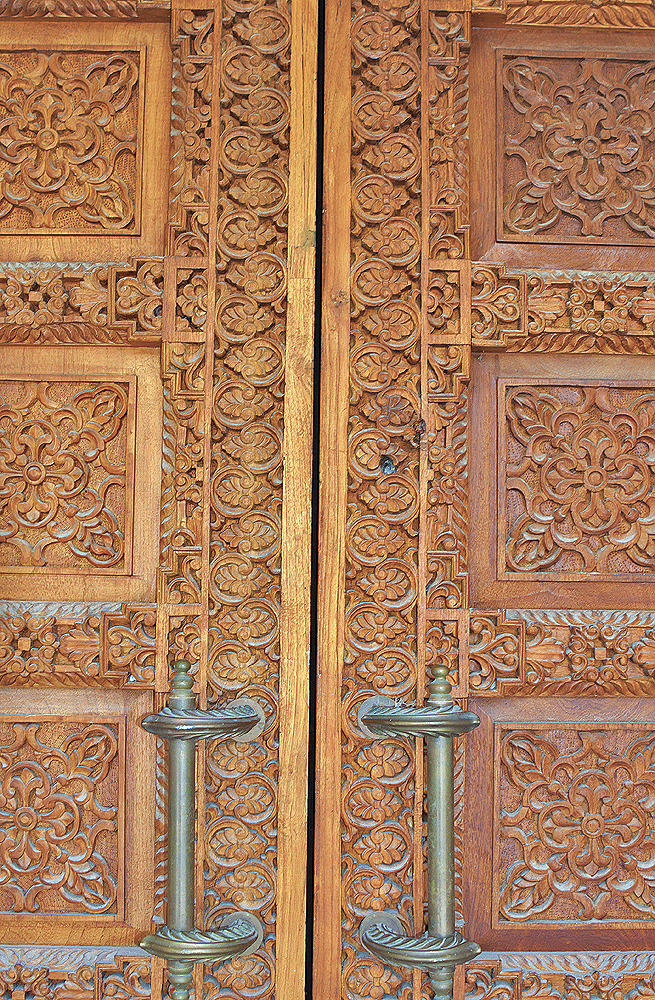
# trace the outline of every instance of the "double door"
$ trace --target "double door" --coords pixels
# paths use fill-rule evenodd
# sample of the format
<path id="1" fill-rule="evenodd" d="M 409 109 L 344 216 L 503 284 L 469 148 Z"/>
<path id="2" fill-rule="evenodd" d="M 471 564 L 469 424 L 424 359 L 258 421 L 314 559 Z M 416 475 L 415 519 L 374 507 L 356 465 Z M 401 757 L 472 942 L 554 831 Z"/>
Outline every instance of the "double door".
<path id="1" fill-rule="evenodd" d="M 652 615 L 655 551 L 654 236 L 655 18 L 648 3 L 367 2 L 326 8 L 320 386 L 317 425 L 317 690 L 310 694 L 312 463 L 317 10 L 306 3 L 24 2 L 0 9 L 0 336 L 1 342 L 0 721 L 0 978 L 7 997 L 159 997 L 170 988 L 165 962 L 138 949 L 142 936 L 166 923 L 168 781 L 165 746 L 138 723 L 165 704 L 174 660 L 189 659 L 199 708 L 216 708 L 245 695 L 259 704 L 266 722 L 255 740 L 200 741 L 197 751 L 195 925 L 210 930 L 238 911 L 258 917 L 264 939 L 251 955 L 194 968 L 196 996 L 296 1000 L 305 990 L 307 873 L 312 870 L 314 997 L 431 997 L 426 974 L 383 962 L 363 947 L 359 929 L 366 918 L 395 918 L 408 936 L 421 935 L 426 922 L 426 773 L 421 739 L 375 736 L 360 720 L 371 697 L 423 705 L 434 670 L 447 666 L 453 695 L 481 724 L 455 745 L 455 923 L 483 952 L 455 974 L 457 997 L 649 997 L 652 993 L 655 622 Z M 310 740 L 316 755 L 313 814 L 308 816 Z"/>

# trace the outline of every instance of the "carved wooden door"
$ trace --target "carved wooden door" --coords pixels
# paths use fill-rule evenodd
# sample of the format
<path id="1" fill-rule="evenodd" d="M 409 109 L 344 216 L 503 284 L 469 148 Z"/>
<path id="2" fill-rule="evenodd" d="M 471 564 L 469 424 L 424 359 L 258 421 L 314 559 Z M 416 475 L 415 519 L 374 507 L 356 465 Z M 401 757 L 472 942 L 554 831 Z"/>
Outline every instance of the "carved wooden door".
<path id="1" fill-rule="evenodd" d="M 140 729 L 139 720 L 164 704 L 173 660 L 189 658 L 200 707 L 215 706 L 247 693 L 262 706 L 267 724 L 255 743 L 201 743 L 197 778 L 196 927 L 210 928 L 235 909 L 255 914 L 265 926 L 262 946 L 250 957 L 195 971 L 196 997 L 303 996 L 307 722 L 308 575 L 313 257 L 314 86 L 315 14 L 310 5 L 261 0 L 218 4 L 151 0 L 11 0 L 0 4 L 0 575 L 0 982 L 3 997 L 55 1000 L 160 997 L 168 991 L 164 963 L 137 948 L 141 938 L 166 920 L 165 745 Z"/>
<path id="2" fill-rule="evenodd" d="M 410 937 L 425 930 L 425 771 L 421 741 L 373 737 L 359 723 L 360 706 L 376 695 L 422 705 L 433 666 L 448 665 L 454 695 L 481 719 L 479 729 L 459 740 L 455 761 L 455 856 L 457 925 L 483 952 L 455 977 L 458 999 L 653 997 L 655 737 L 654 503 L 655 339 L 654 10 L 650 3 L 543 0 L 356 0 L 351 10 L 328 4 L 327 145 L 323 378 L 323 479 L 320 655 L 316 990 L 323 997 L 419 998 L 433 996 L 426 975 L 381 962 L 361 946 L 361 921 L 391 910 Z"/>

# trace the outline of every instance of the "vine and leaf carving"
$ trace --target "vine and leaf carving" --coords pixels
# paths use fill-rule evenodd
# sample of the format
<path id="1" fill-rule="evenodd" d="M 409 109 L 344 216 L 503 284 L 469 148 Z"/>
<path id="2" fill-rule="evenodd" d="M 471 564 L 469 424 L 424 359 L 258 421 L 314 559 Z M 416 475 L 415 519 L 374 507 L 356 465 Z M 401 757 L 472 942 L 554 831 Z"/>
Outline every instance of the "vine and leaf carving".
<path id="1" fill-rule="evenodd" d="M 128 409 L 130 398 L 129 382 L 5 381 L 1 384 L 0 411 L 0 508 L 3 522 L 0 532 L 5 567 L 18 564 L 34 568 L 56 566 L 108 568 L 126 564 L 126 490 L 130 450 Z"/>
<path id="2" fill-rule="evenodd" d="M 571 386 L 550 384 L 542 387 L 506 386 L 503 454 L 507 468 L 503 485 L 507 523 L 505 564 L 511 572 L 625 573 L 642 574 L 652 572 L 655 565 L 653 474 L 655 463 L 655 395 L 640 389 L 595 385 Z"/>
<path id="3" fill-rule="evenodd" d="M 566 954 L 554 962 L 552 954 L 533 953 L 518 956 L 518 962 L 511 956 L 503 956 L 502 962 L 482 965 L 470 963 L 465 970 L 464 997 L 469 1000 L 526 1000 L 539 997 L 545 1000 L 639 1000 L 651 1000 L 655 995 L 655 978 L 645 968 L 634 970 L 635 962 L 632 955 L 611 953 L 589 954 L 587 962 L 577 962 Z M 589 969 L 589 964 L 600 967 Z"/>
<path id="4" fill-rule="evenodd" d="M 207 994 L 270 997 L 275 991 L 275 896 L 277 849 L 277 776 L 278 770 L 277 699 L 280 657 L 282 497 L 288 268 L 291 9 L 289 3 L 270 0 L 246 8 L 235 0 L 226 0 L 222 8 L 221 51 L 220 132 L 196 103 L 198 136 L 215 134 L 218 145 L 218 216 L 216 232 L 216 305 L 210 302 L 202 282 L 191 272 L 179 273 L 178 298 L 179 322 L 193 329 L 205 311 L 216 318 L 211 414 L 210 521 L 208 699 L 211 704 L 228 695 L 246 694 L 261 703 L 269 723 L 257 741 L 249 745 L 247 760 L 237 744 L 212 744 L 208 747 L 206 777 L 205 923 L 210 926 L 229 910 L 239 906 L 258 916 L 265 928 L 264 942 L 256 954 L 216 966 L 205 978 Z M 196 170 L 209 180 L 209 164 L 198 161 Z M 202 155 L 202 144 L 189 146 Z"/>
<path id="5" fill-rule="evenodd" d="M 21 962 L 0 969 L 0 995 L 3 1000 L 94 1000 L 94 996 L 110 996 L 118 1000 L 147 1000 L 150 996 L 150 958 L 115 957 L 113 962 L 107 963 L 101 949 L 95 955 L 91 949 L 63 956 L 65 960 L 37 966 Z M 49 961 L 42 951 L 42 961 Z M 31 959 L 39 957 L 32 954 Z"/>
<path id="6" fill-rule="evenodd" d="M 351 287 L 350 405 L 348 435 L 348 508 L 346 534 L 346 608 L 342 698 L 342 781 L 343 987 L 346 998 L 393 994 L 405 999 L 409 988 L 406 975 L 362 954 L 357 932 L 364 915 L 391 907 L 411 918 L 412 897 L 409 873 L 416 858 L 411 797 L 415 775 L 412 749 L 401 741 L 373 742 L 356 725 L 357 708 L 365 698 L 377 693 L 415 699 L 418 673 L 418 440 L 421 417 L 420 386 L 421 275 L 424 265 L 421 238 L 422 186 L 421 159 L 428 135 L 421 136 L 419 4 L 391 9 L 364 0 L 355 4 L 352 23 L 351 250 L 353 264 Z M 444 199 L 443 244 L 461 246 L 461 238 L 454 234 L 458 221 Z M 446 163 L 441 174 L 444 189 L 453 172 Z M 454 290 L 444 289 L 447 312 Z"/>
<path id="7" fill-rule="evenodd" d="M 615 732 L 584 727 L 574 730 L 550 726 L 546 737 L 538 732 L 506 728 L 501 735 L 499 794 L 501 805 L 496 838 L 500 878 L 497 904 L 500 921 L 610 921 L 655 919 L 655 831 L 652 816 L 652 802 L 655 795 L 655 734 L 642 732 L 637 738 L 628 726 Z"/>
<path id="8" fill-rule="evenodd" d="M 118 914 L 117 886 L 119 882 L 118 825 L 122 820 L 117 807 L 119 772 L 122 767 L 118 724 L 69 722 L 52 724 L 9 718 L 2 722 L 0 801 L 0 910 L 11 913 L 32 913 L 45 912 L 95 914 Z"/>
<path id="9" fill-rule="evenodd" d="M 16 50 L 0 52 L 0 217 L 4 228 L 16 231 L 43 229 L 79 232 L 105 230 L 128 233 L 139 232 L 136 211 L 138 193 L 137 148 L 140 58 L 139 52 L 114 53 L 99 59 L 99 52 L 38 52 Z"/>
<path id="10" fill-rule="evenodd" d="M 566 243 L 590 237 L 607 242 L 643 242 L 655 237 L 655 173 L 651 164 L 654 120 L 655 74 L 652 62 L 600 58 L 568 59 L 532 58 L 512 55 L 504 58 L 503 69 L 505 159 L 502 239 L 541 239 L 543 234 Z"/>

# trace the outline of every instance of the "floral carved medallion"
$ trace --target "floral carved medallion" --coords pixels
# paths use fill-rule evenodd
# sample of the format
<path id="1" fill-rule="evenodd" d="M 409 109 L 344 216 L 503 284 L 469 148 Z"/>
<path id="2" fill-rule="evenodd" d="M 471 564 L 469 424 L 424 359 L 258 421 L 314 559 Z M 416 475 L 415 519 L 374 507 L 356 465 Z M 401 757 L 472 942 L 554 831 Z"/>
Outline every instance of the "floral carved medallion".
<path id="1" fill-rule="evenodd" d="M 0 218 L 3 229 L 17 233 L 43 229 L 66 233 L 107 231 L 132 235 L 139 232 L 139 184 L 140 52 L 42 52 L 15 50 L 0 52 Z"/>
<path id="2" fill-rule="evenodd" d="M 501 69 L 502 135 L 499 153 L 502 164 L 502 196 L 499 203 L 498 238 L 517 241 L 542 241 L 544 237 L 565 243 L 585 241 L 632 244 L 650 242 L 655 235 L 655 170 L 653 166 L 655 115 L 655 63 L 602 58 L 550 58 L 541 56 L 503 55 Z"/>
<path id="3" fill-rule="evenodd" d="M 590 574 L 649 574 L 655 572 L 655 395 L 638 388 L 603 385 L 576 386 L 556 384 L 538 386 L 510 385 L 501 382 L 499 403 L 500 437 L 500 505 L 505 517 L 505 543 L 499 559 L 509 573 Z"/>
<path id="4" fill-rule="evenodd" d="M 655 732 L 642 733 L 635 738 L 635 729 L 603 730 L 599 727 L 559 727 L 556 732 L 548 725 L 547 739 L 538 731 L 504 729 L 499 732 L 500 776 L 496 795 L 500 801 L 495 842 L 497 857 L 493 865 L 498 872 L 497 919 L 503 921 L 655 921 L 655 820 L 652 813 L 655 800 Z"/>
<path id="5" fill-rule="evenodd" d="M 33 380 L 0 382 L 0 567 L 13 572 L 22 567 L 50 569 L 57 566 L 58 571 L 123 570 L 131 556 L 125 538 L 130 538 L 131 518 L 130 492 L 126 488 L 131 477 L 134 390 L 129 377 L 119 383 L 96 381 Z"/>
<path id="6" fill-rule="evenodd" d="M 122 767 L 122 724 L 113 720 L 79 720 L 53 723 L 11 718 L 0 723 L 0 913 L 120 914 L 118 886 L 120 882 L 119 828 L 122 818 L 119 802 L 119 774 Z"/>

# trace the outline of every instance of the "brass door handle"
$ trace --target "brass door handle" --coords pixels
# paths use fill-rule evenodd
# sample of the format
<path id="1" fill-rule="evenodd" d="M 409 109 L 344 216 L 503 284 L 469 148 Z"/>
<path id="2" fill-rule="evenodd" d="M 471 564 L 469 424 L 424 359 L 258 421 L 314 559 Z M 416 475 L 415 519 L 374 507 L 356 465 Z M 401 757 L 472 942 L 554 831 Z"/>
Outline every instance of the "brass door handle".
<path id="1" fill-rule="evenodd" d="M 194 927 L 195 805 L 195 758 L 197 741 L 206 738 L 256 738 L 264 725 L 264 712 L 253 702 L 234 702 L 213 712 L 196 709 L 192 680 L 188 675 L 191 664 L 181 659 L 174 664 L 175 672 L 167 707 L 158 713 L 144 718 L 140 724 L 145 730 L 169 741 L 168 838 L 168 880 L 167 923 L 165 927 L 142 940 L 140 945 L 144 950 L 167 960 L 173 1000 L 188 1000 L 194 963 L 216 961 L 250 953 L 258 947 L 263 937 L 262 925 L 250 914 L 236 913 L 219 930 L 204 932 Z"/>
<path id="2" fill-rule="evenodd" d="M 408 937 L 394 914 L 372 914 L 363 921 L 359 932 L 362 946 L 375 956 L 393 965 L 427 970 L 437 998 L 452 998 L 454 967 L 478 955 L 481 949 L 477 944 L 466 940 L 455 928 L 454 861 L 454 772 L 453 737 L 468 732 L 480 724 L 477 716 L 463 710 L 453 702 L 447 677 L 448 667 L 435 666 L 427 704 L 423 707 L 408 707 L 383 698 L 371 699 L 361 707 L 359 717 L 360 724 L 374 735 L 426 736 L 428 764 L 427 782 L 428 874 L 428 932 L 417 938 Z"/>

